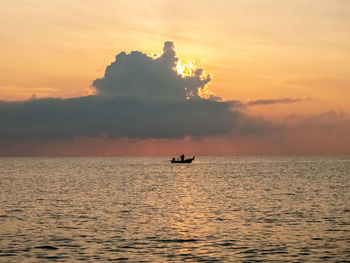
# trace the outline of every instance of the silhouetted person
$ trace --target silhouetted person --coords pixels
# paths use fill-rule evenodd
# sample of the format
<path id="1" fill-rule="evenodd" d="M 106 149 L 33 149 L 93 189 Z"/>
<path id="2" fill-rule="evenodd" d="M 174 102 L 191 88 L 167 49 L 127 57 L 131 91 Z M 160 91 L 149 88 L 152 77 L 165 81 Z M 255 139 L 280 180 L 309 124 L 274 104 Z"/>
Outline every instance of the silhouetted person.
<path id="1" fill-rule="evenodd" d="M 185 157 L 183 153 L 180 157 L 182 162 L 183 160 L 184 162 L 184 157 Z"/>

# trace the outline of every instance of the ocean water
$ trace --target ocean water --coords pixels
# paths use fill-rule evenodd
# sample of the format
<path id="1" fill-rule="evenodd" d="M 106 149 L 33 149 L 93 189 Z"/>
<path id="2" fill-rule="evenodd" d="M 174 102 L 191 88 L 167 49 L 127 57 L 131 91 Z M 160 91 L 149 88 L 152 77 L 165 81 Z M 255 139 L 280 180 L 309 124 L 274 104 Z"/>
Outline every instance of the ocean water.
<path id="1" fill-rule="evenodd" d="M 107 262 L 111 261 L 128 262 L 350 262 L 350 157 L 261 157 L 227 158 L 199 157 L 191 164 L 170 164 L 169 158 L 0 158 L 0 262 Z"/>

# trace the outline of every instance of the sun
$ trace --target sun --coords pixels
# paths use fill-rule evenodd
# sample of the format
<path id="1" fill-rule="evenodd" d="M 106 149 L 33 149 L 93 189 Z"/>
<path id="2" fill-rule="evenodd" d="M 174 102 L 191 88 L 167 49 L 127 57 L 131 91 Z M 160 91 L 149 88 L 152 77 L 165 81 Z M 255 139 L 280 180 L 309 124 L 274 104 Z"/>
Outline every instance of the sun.
<path id="1" fill-rule="evenodd" d="M 193 76 L 197 68 L 195 61 L 190 61 L 186 63 L 183 62 L 179 59 L 177 62 L 176 69 L 177 73 L 183 77 L 188 77 Z"/>
<path id="2" fill-rule="evenodd" d="M 185 62 L 182 60 L 177 56 L 176 66 L 172 69 L 182 78 L 193 77 L 199 77 L 202 81 L 207 75 L 200 66 L 198 66 L 194 60 L 189 61 L 185 61 Z M 207 85 L 202 85 L 204 86 L 199 87 L 197 93 L 198 91 L 198 96 L 205 99 L 217 99 L 220 97 L 215 96 L 215 94 L 211 91 Z M 160 53 L 152 53 L 152 58 L 155 60 L 161 57 L 163 55 Z M 186 99 L 189 100 L 191 96 L 187 96 Z"/>

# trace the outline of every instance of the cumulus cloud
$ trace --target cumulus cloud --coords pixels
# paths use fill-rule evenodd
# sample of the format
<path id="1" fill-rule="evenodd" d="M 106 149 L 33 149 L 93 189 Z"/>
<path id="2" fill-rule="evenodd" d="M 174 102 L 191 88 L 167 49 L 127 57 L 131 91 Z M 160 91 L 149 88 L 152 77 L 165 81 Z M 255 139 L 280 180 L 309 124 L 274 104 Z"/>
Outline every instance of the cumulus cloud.
<path id="1" fill-rule="evenodd" d="M 209 75 L 204 75 L 202 69 L 198 69 L 189 76 L 182 76 L 175 70 L 178 60 L 172 42 L 165 42 L 162 55 L 155 59 L 135 50 L 127 55 L 124 51 L 117 55 L 115 60 L 106 68 L 104 76 L 93 81 L 93 85 L 96 89 L 95 95 L 66 99 L 49 98 L 43 99 L 32 98 L 31 100 L 20 102 L 0 102 L 0 140 L 37 139 L 56 139 L 80 137 L 135 138 L 182 138 L 186 136 L 200 137 L 227 134 L 241 135 L 259 133 L 264 131 L 268 125 L 262 120 L 250 118 L 239 112 L 232 110 L 233 102 L 227 102 L 201 98 L 199 93 L 211 80 Z"/>
<path id="2" fill-rule="evenodd" d="M 210 75 L 202 76 L 203 69 L 197 69 L 192 76 L 184 77 L 178 74 L 175 69 L 178 59 L 176 56 L 173 42 L 167 41 L 164 45 L 163 53 L 159 58 L 154 59 L 141 52 L 134 51 L 129 54 L 122 52 L 116 56 L 116 60 L 107 67 L 103 78 L 97 79 L 92 83 L 96 89 L 98 95 L 119 98 L 131 98 L 153 100 L 161 99 L 163 101 L 179 101 L 183 100 L 187 97 L 192 99 L 199 98 L 199 89 L 203 89 L 206 84 L 210 82 Z"/>

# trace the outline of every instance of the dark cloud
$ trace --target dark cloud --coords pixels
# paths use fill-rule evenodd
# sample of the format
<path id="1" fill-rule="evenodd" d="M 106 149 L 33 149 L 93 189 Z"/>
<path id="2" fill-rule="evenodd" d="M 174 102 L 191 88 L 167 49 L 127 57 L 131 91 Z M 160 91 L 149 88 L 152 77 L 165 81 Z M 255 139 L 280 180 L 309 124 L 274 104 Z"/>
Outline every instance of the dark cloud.
<path id="1" fill-rule="evenodd" d="M 336 130 L 341 127 L 342 128 L 347 128 L 349 132 L 350 130 L 350 120 L 348 115 L 341 111 L 337 110 L 328 110 L 330 111 L 323 112 L 316 114 L 311 115 L 306 118 L 298 123 L 297 122 L 296 128 L 298 129 L 307 130 L 305 129 L 312 130 L 324 131 L 328 132 L 334 130 Z"/>
<path id="2" fill-rule="evenodd" d="M 0 140 L 39 139 L 57 139 L 78 137 L 139 138 L 182 138 L 186 136 L 199 137 L 226 134 L 233 134 L 237 135 L 258 133 L 263 132 L 268 125 L 261 120 L 249 118 L 238 111 L 231 110 L 234 103 L 201 98 L 198 94 L 200 89 L 210 82 L 210 75 L 204 76 L 202 69 L 197 69 L 192 76 L 182 77 L 175 69 L 178 60 L 176 56 L 172 42 L 165 42 L 163 53 L 159 58 L 154 59 L 141 52 L 134 51 L 129 54 L 122 52 L 116 56 L 116 60 L 107 66 L 104 77 L 94 80 L 93 85 L 96 89 L 96 95 L 67 99 L 58 99 L 54 98 L 38 99 L 34 97 L 27 101 L 19 102 L 0 102 Z"/>

